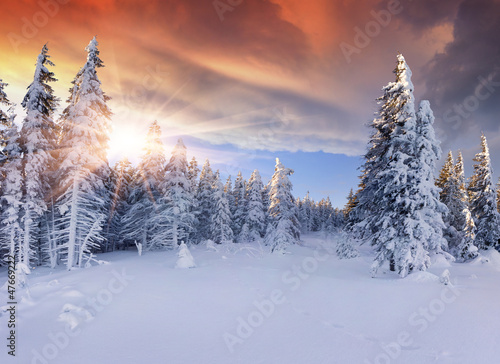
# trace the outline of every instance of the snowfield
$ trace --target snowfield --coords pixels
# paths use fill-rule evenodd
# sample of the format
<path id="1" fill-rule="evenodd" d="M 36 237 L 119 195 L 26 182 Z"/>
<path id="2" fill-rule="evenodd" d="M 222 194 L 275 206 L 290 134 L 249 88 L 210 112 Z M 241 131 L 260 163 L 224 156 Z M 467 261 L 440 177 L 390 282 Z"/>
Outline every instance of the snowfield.
<path id="1" fill-rule="evenodd" d="M 144 252 L 141 257 L 133 250 L 103 254 L 98 257 L 110 263 L 72 271 L 36 267 L 28 279 L 30 291 L 18 291 L 17 320 L 16 358 L 12 358 L 6 354 L 8 306 L 2 308 L 0 320 L 3 343 L 2 363 L 40 364 L 51 363 L 69 364 L 176 363 L 417 363 L 498 363 L 500 359 L 500 317 L 498 310 L 500 299 L 500 255 L 492 250 L 471 263 L 461 264 L 439 260 L 426 272 L 413 273 L 403 280 L 383 267 L 376 278 L 371 278 L 369 271 L 374 254 L 364 246 L 359 258 L 340 260 L 333 254 L 335 244 L 320 233 L 303 236 L 303 245 L 290 247 L 287 255 L 271 254 L 257 245 L 234 244 L 228 245 L 189 246 L 196 268 L 186 269 L 177 268 L 178 251 Z M 5 286 L 0 293 L 1 305 L 8 301 Z M 446 285 L 446 269 L 451 283 Z"/>

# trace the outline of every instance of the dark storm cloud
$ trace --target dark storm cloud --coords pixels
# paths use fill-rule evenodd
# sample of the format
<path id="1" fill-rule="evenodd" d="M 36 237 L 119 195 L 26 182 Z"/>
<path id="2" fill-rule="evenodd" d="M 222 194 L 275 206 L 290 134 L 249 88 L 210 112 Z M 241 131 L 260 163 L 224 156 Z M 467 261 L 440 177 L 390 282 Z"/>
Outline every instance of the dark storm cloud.
<path id="1" fill-rule="evenodd" d="M 424 72 L 426 79 L 427 92 L 425 97 L 432 101 L 438 122 L 437 127 L 449 143 L 458 138 L 462 139 L 467 138 L 467 130 L 479 132 L 481 130 L 487 132 L 497 131 L 500 114 L 500 46 L 498 39 L 500 32 L 500 0 L 465 0 L 460 4 L 454 24 L 454 40 L 446 46 L 444 52 L 436 55 L 426 66 Z"/>

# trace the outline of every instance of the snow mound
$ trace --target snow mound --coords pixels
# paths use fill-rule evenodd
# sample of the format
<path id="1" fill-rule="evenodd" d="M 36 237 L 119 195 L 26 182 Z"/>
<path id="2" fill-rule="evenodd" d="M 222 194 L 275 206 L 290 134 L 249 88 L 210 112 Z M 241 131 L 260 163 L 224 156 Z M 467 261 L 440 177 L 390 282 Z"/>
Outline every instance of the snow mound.
<path id="1" fill-rule="evenodd" d="M 482 263 L 487 263 L 494 268 L 498 270 L 500 270 L 500 254 L 497 250 L 493 249 L 490 249 L 484 253 L 483 259 Z"/>
<path id="2" fill-rule="evenodd" d="M 180 247 L 179 245 L 178 259 L 176 264 L 176 268 L 192 268 L 196 267 L 193 256 L 191 254 L 186 244 L 185 243 L 181 243 Z"/>
<path id="3" fill-rule="evenodd" d="M 440 277 L 434 274 L 427 272 L 423 271 L 419 271 L 408 275 L 403 281 L 408 281 L 420 283 L 434 282 L 438 282 L 440 281 Z"/>
<path id="4" fill-rule="evenodd" d="M 444 255 L 440 254 L 436 254 L 432 256 L 431 257 L 431 266 L 433 267 L 442 268 L 446 268 L 451 267 L 451 265 L 449 261 Z"/>
<path id="5" fill-rule="evenodd" d="M 207 250 L 216 252 L 218 251 L 218 247 L 217 249 L 216 245 L 213 240 L 207 239 L 209 240 L 205 240 L 205 242 L 204 242 L 206 246 Z"/>
<path id="6" fill-rule="evenodd" d="M 60 315 L 59 313 L 58 321 L 66 322 L 70 327 L 72 330 L 79 325 L 84 322 L 88 322 L 92 320 L 94 316 L 85 308 L 73 305 L 73 304 L 68 303 L 63 306 Z"/>

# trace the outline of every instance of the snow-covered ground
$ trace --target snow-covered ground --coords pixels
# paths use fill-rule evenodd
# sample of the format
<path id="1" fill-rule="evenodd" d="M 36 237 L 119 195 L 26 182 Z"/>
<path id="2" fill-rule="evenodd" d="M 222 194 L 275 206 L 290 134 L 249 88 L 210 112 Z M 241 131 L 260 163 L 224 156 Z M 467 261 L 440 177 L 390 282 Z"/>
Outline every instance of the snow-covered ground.
<path id="1" fill-rule="evenodd" d="M 141 257 L 134 251 L 108 253 L 99 257 L 110 263 L 70 272 L 61 269 L 35 268 L 29 278 L 29 292 L 16 292 L 26 296 L 17 307 L 17 357 L 13 360 L 6 353 L 8 312 L 3 311 L 0 321 L 2 341 L 1 363 L 121 364 L 126 363 L 348 363 L 500 363 L 500 260 L 498 252 L 490 252 L 483 258 L 467 264 L 437 262 L 428 272 L 411 274 L 403 280 L 389 271 L 372 278 L 369 273 L 372 257 L 366 246 L 357 259 L 341 260 L 324 250 L 324 238 L 319 234 L 303 237 L 304 245 L 291 247 L 287 255 L 269 254 L 255 245 L 207 246 L 189 247 L 197 267 L 192 269 L 176 269 L 177 252 L 145 252 Z M 452 285 L 441 284 L 440 277 L 448 268 Z M 1 305 L 8 301 L 3 288 L 0 298 Z"/>

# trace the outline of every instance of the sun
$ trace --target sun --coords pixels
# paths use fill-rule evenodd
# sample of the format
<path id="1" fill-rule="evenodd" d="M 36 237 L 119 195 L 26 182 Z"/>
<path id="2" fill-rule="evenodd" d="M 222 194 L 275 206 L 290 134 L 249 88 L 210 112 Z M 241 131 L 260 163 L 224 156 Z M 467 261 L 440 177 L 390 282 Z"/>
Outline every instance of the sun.
<path id="1" fill-rule="evenodd" d="M 135 162 L 139 159 L 144 147 L 144 137 L 142 132 L 132 126 L 121 126 L 118 128 L 114 128 L 110 136 L 108 154 L 108 158 L 111 164 L 112 164 L 126 157 L 130 162 Z"/>

